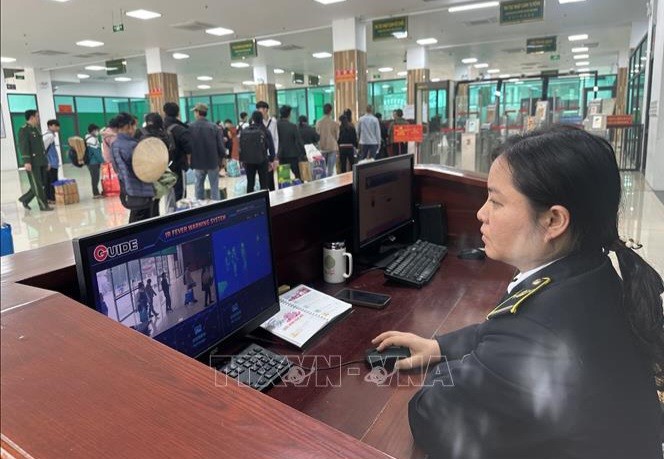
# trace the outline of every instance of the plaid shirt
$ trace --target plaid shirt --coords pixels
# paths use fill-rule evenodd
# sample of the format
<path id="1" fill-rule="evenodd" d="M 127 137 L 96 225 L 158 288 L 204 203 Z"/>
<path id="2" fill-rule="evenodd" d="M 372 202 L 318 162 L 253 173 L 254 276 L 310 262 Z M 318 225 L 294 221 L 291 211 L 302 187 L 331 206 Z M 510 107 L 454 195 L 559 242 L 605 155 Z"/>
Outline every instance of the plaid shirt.
<path id="1" fill-rule="evenodd" d="M 113 163 L 116 170 L 124 192 L 129 196 L 144 197 L 154 197 L 155 193 L 154 188 L 152 184 L 143 182 L 135 176 L 132 166 L 132 156 L 135 148 L 138 142 L 134 139 L 123 133 L 118 133 L 117 137 L 111 146 Z"/>

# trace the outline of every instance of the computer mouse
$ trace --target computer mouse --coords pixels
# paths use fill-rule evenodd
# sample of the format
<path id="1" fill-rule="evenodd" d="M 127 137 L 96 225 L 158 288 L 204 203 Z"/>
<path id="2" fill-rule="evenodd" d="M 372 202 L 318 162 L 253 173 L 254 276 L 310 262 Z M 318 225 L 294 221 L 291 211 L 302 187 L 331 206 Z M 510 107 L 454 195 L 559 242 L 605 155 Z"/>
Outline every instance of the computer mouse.
<path id="1" fill-rule="evenodd" d="M 375 348 L 368 349 L 366 352 L 366 362 L 371 368 L 382 367 L 391 372 L 394 368 L 396 361 L 406 358 L 411 356 L 409 348 L 400 346 L 389 346 L 380 352 Z"/>
<path id="2" fill-rule="evenodd" d="M 476 248 L 470 248 L 468 249 L 464 249 L 459 252 L 458 257 L 459 259 L 472 260 L 482 260 L 486 258 L 486 254 L 485 254 L 484 250 Z"/>

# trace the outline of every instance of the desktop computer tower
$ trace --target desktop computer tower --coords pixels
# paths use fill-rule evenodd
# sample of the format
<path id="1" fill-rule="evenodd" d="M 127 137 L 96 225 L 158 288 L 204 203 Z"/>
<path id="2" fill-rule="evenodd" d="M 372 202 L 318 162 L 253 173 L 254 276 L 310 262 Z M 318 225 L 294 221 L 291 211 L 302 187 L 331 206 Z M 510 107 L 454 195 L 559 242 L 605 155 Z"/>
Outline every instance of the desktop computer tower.
<path id="1" fill-rule="evenodd" d="M 446 245 L 448 236 L 448 229 L 447 218 L 444 207 L 440 204 L 416 204 L 416 210 L 414 230 L 415 230 L 414 239 L 419 239 L 441 245 Z"/>

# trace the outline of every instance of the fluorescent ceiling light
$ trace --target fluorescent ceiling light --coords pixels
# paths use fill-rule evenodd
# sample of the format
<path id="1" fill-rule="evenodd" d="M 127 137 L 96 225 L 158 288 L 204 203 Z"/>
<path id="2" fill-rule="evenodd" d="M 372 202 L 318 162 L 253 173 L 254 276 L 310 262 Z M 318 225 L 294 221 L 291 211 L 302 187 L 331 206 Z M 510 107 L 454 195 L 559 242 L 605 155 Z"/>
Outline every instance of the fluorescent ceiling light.
<path id="1" fill-rule="evenodd" d="M 401 72 L 397 72 L 397 76 L 404 77 L 402 76 L 407 76 L 408 72 L 406 71 L 399 71 Z"/>
<path id="2" fill-rule="evenodd" d="M 474 67 L 479 69 L 482 68 L 488 68 L 489 66 L 489 64 L 487 63 L 477 63 L 479 64 L 475 64 Z"/>
<path id="3" fill-rule="evenodd" d="M 589 48 L 585 47 L 574 47 L 576 48 L 572 48 L 572 52 L 575 53 L 581 53 L 588 52 L 589 50 Z"/>
<path id="4" fill-rule="evenodd" d="M 392 35 L 397 39 L 404 39 L 408 37 L 408 35 L 407 31 L 402 31 L 404 32 L 394 32 Z"/>
<path id="5" fill-rule="evenodd" d="M 575 60 L 583 59 L 587 59 L 589 58 L 589 54 L 577 54 L 573 56 L 574 61 Z"/>
<path id="6" fill-rule="evenodd" d="M 106 70 L 106 68 L 105 66 L 95 65 L 90 65 L 85 67 L 85 70 L 96 71 L 101 71 Z"/>
<path id="7" fill-rule="evenodd" d="M 235 68 L 245 68 L 250 67 L 250 64 L 245 62 L 232 62 L 230 65 Z"/>
<path id="8" fill-rule="evenodd" d="M 480 9 L 499 6 L 499 1 L 491 1 L 489 2 L 484 2 L 453 7 L 451 7 L 447 10 L 451 13 L 466 11 L 471 10 Z"/>
<path id="9" fill-rule="evenodd" d="M 206 90 L 211 88 L 211 86 L 209 85 L 201 84 L 203 85 L 198 85 L 197 88 L 202 90 Z"/>
<path id="10" fill-rule="evenodd" d="M 182 53 L 173 53 L 172 57 L 177 60 L 179 60 L 186 59 L 190 57 L 188 54 Z"/>
<path id="11" fill-rule="evenodd" d="M 81 73 L 79 73 L 78 75 L 77 73 L 77 78 L 80 79 L 85 79 L 90 78 L 90 75 Z"/>
<path id="12" fill-rule="evenodd" d="M 158 18 L 162 16 L 161 14 L 156 12 L 150 11 L 143 9 L 139 9 L 131 11 L 125 13 L 127 16 L 143 20 L 148 20 Z"/>
<path id="13" fill-rule="evenodd" d="M 8 57 L 3 57 L 5 56 L 1 57 L 0 58 L 0 62 L 3 63 L 9 63 L 16 62 L 16 58 Z"/>
<path id="14" fill-rule="evenodd" d="M 437 39 L 433 38 L 423 38 L 425 39 L 421 39 L 417 40 L 417 44 L 422 45 L 422 46 L 435 44 L 439 41 Z"/>
<path id="15" fill-rule="evenodd" d="M 647 58 L 646 56 L 642 56 L 640 59 L 644 61 L 648 59 Z"/>
<path id="16" fill-rule="evenodd" d="M 313 0 L 315 1 L 324 5 L 325 5 L 342 2 L 347 1 L 345 0 Z"/>
<path id="17" fill-rule="evenodd" d="M 500 69 L 490 69 L 488 70 L 487 71 L 488 74 L 493 74 L 500 73 Z"/>
<path id="18" fill-rule="evenodd" d="M 251 80 L 247 80 L 242 82 L 243 85 L 254 86 L 257 84 L 255 81 Z"/>
<path id="19" fill-rule="evenodd" d="M 504 79 L 509 78 L 512 76 L 509 74 L 502 74 L 498 76 L 500 77 L 498 78 Z"/>
<path id="20" fill-rule="evenodd" d="M 92 40 L 84 40 L 76 42 L 76 45 L 84 47 L 89 47 L 91 48 L 103 46 L 104 44 L 103 42 Z"/>
<path id="21" fill-rule="evenodd" d="M 575 69 L 579 72 L 589 72 L 590 70 L 590 68 L 586 67 L 584 68 Z"/>
<path id="22" fill-rule="evenodd" d="M 589 34 L 578 34 L 576 35 L 572 35 L 568 36 L 568 40 L 571 42 L 572 41 L 578 41 L 587 40 L 589 36 L 587 35 Z"/>
<path id="23" fill-rule="evenodd" d="M 214 28 L 207 29 L 204 31 L 208 34 L 218 36 L 222 36 L 232 34 L 235 32 L 233 30 L 221 27 L 218 27 Z"/>
<path id="24" fill-rule="evenodd" d="M 275 68 L 274 70 L 273 68 L 273 73 L 276 74 L 284 74 L 285 72 L 284 70 L 279 68 Z"/>
<path id="25" fill-rule="evenodd" d="M 127 77 L 116 77 L 114 80 L 118 82 L 128 82 L 132 80 L 131 78 Z"/>
<path id="26" fill-rule="evenodd" d="M 581 78 L 586 78 L 591 76 L 591 74 L 589 73 L 582 73 L 577 76 Z"/>
<path id="27" fill-rule="evenodd" d="M 282 43 L 280 41 L 272 39 L 267 39 L 263 40 L 257 41 L 257 44 L 262 46 L 269 47 L 280 46 Z"/>
<path id="28" fill-rule="evenodd" d="M 576 62 L 576 66 L 588 66 L 590 64 L 589 61 L 583 61 L 579 62 Z"/>
<path id="29" fill-rule="evenodd" d="M 436 83 L 434 82 L 439 82 L 442 80 L 439 78 L 431 78 L 430 81 Z"/>
<path id="30" fill-rule="evenodd" d="M 558 0 L 560 5 L 561 4 L 574 3 L 586 1 L 587 0 Z"/>
<path id="31" fill-rule="evenodd" d="M 332 57 L 332 54 L 328 52 L 317 52 L 312 54 L 312 56 L 315 58 L 321 59 L 328 58 Z"/>
<path id="32" fill-rule="evenodd" d="M 382 68 L 378 68 L 378 72 L 384 73 L 391 72 L 394 70 L 392 67 L 380 67 Z"/>
<path id="33" fill-rule="evenodd" d="M 197 80 L 202 81 L 209 81 L 213 80 L 213 78 L 209 76 L 199 76 L 198 75 Z"/>
<path id="34" fill-rule="evenodd" d="M 466 59 L 462 59 L 462 63 L 467 64 L 473 64 L 478 62 L 478 59 L 476 58 L 464 58 Z"/>

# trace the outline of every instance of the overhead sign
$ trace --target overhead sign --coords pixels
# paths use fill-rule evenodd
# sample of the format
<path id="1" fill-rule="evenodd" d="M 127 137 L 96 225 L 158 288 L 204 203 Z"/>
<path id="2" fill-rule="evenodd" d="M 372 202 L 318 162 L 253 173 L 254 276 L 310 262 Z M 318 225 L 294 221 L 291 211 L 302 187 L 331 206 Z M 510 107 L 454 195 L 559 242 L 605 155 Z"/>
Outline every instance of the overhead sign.
<path id="1" fill-rule="evenodd" d="M 559 61 L 560 59 L 560 55 L 558 54 L 554 54 L 550 55 L 550 60 L 553 61 Z"/>
<path id="2" fill-rule="evenodd" d="M 320 82 L 320 78 L 318 76 L 310 75 L 308 77 L 308 85 L 311 86 L 319 86 Z"/>
<path id="3" fill-rule="evenodd" d="M 126 59 L 116 59 L 105 62 L 106 72 L 108 76 L 126 74 L 127 72 L 126 63 Z"/>
<path id="4" fill-rule="evenodd" d="M 352 82 L 356 81 L 357 71 L 354 69 L 336 69 L 335 72 L 335 83 Z"/>
<path id="5" fill-rule="evenodd" d="M 120 23 L 122 24 L 113 25 L 113 31 L 114 33 L 118 32 L 122 32 L 126 29 L 124 29 L 124 24 Z"/>
<path id="6" fill-rule="evenodd" d="M 405 142 L 422 142 L 423 138 L 423 126 L 420 124 L 393 124 L 393 132 L 394 142 L 400 143 Z"/>
<path id="7" fill-rule="evenodd" d="M 258 57 L 256 41 L 257 40 L 252 39 L 246 40 L 230 43 L 230 50 L 231 60 L 244 59 L 242 58 Z"/>
<path id="8" fill-rule="evenodd" d="M 293 73 L 292 77 L 292 81 L 294 84 L 298 84 L 300 85 L 304 84 L 305 80 L 305 75 L 302 73 Z"/>
<path id="9" fill-rule="evenodd" d="M 543 20 L 544 12 L 544 0 L 510 0 L 500 2 L 500 24 L 502 25 L 517 24 L 526 22 L 541 21 Z"/>
<path id="10" fill-rule="evenodd" d="M 606 121 L 606 127 L 629 127 L 633 125 L 633 115 L 608 115 Z"/>
<path id="11" fill-rule="evenodd" d="M 557 50 L 557 36 L 550 36 L 548 37 L 544 37 L 527 39 L 526 49 L 526 53 L 529 54 L 537 53 L 554 52 Z"/>
<path id="12" fill-rule="evenodd" d="M 373 40 L 396 38 L 404 35 L 402 34 L 407 34 L 408 28 L 408 19 L 407 15 L 402 17 L 397 17 L 372 21 L 373 36 Z"/>
<path id="13" fill-rule="evenodd" d="M 62 105 L 58 105 L 58 113 L 73 113 L 73 106 L 71 105 L 66 104 Z"/>

